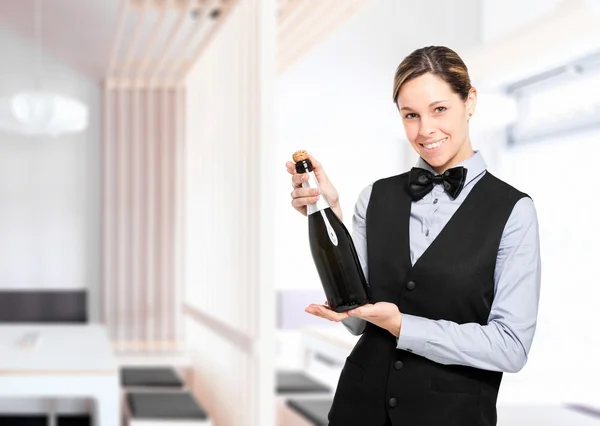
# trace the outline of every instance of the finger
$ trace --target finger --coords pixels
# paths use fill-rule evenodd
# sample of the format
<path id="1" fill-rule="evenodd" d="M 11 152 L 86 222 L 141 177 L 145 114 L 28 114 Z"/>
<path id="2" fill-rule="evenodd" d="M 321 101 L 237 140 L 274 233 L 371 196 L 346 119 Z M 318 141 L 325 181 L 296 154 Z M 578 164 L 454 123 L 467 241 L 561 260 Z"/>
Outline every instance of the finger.
<path id="1" fill-rule="evenodd" d="M 316 174 L 319 174 L 323 176 L 327 176 L 326 175 L 321 163 L 316 159 L 309 154 L 309 159 L 311 162 L 313 170 Z"/>
<path id="2" fill-rule="evenodd" d="M 297 209 L 302 208 L 308 205 L 316 203 L 319 199 L 319 196 L 310 196 L 312 197 L 293 198 L 291 202 L 292 206 Z"/>
<path id="3" fill-rule="evenodd" d="M 296 188 L 290 194 L 293 199 L 297 198 L 314 197 L 320 195 L 320 190 L 317 188 Z"/>
<path id="4" fill-rule="evenodd" d="M 320 317 L 333 321 L 338 322 L 347 317 L 347 313 L 338 313 L 325 306 L 321 305 L 311 304 L 306 309 L 307 312 Z"/>
<path id="5" fill-rule="evenodd" d="M 326 182 L 328 179 L 327 175 L 324 170 L 322 164 L 316 159 L 309 154 L 309 158 L 311 162 L 313 169 L 313 171 L 317 177 L 318 181 L 322 183 L 322 182 Z"/>
<path id="6" fill-rule="evenodd" d="M 307 181 L 309 177 L 308 174 L 304 173 L 299 174 L 297 173 L 292 176 L 292 185 L 296 187 L 301 185 L 302 183 Z"/>
<path id="7" fill-rule="evenodd" d="M 348 315 L 352 317 L 358 317 L 362 316 L 362 311 L 359 309 L 361 308 L 358 308 L 354 309 L 347 311 Z"/>
<path id="8" fill-rule="evenodd" d="M 318 169 L 322 169 L 322 165 L 316 158 L 309 154 L 309 159 L 313 168 L 313 170 Z"/>
<path id="9" fill-rule="evenodd" d="M 321 310 L 315 308 L 309 309 L 311 308 L 307 308 L 306 311 L 308 313 L 315 316 L 332 321 L 338 322 L 340 320 L 338 320 L 334 318 L 329 314 Z"/>
<path id="10" fill-rule="evenodd" d="M 295 172 L 295 165 L 293 162 L 289 161 L 288 161 L 285 163 L 287 171 L 291 174 L 294 174 Z"/>
<path id="11" fill-rule="evenodd" d="M 348 315 L 350 316 L 365 317 L 370 317 L 377 313 L 377 309 L 372 306 L 374 305 L 368 304 L 370 305 L 365 305 L 348 311 Z"/>

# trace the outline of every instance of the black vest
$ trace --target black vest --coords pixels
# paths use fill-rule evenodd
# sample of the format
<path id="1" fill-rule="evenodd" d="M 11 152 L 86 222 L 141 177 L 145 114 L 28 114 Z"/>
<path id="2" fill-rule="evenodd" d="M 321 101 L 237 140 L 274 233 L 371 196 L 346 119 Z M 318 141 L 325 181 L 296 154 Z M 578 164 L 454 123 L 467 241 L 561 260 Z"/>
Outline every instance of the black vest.
<path id="1" fill-rule="evenodd" d="M 369 279 L 372 303 L 385 301 L 397 304 L 400 312 L 437 320 L 448 320 L 459 324 L 470 323 L 487 324 L 494 295 L 494 272 L 498 249 L 505 225 L 517 201 L 526 195 L 487 172 L 477 183 L 440 233 L 412 267 L 410 257 L 409 226 L 411 199 L 407 189 L 408 173 L 377 181 L 373 186 L 366 217 Z M 365 331 L 347 359 L 341 374 L 329 417 L 331 426 L 383 426 L 390 418 L 392 426 L 491 426 L 496 424 L 496 402 L 502 373 L 455 365 L 444 365 L 396 348 L 396 339 L 391 333 L 368 322 Z"/>

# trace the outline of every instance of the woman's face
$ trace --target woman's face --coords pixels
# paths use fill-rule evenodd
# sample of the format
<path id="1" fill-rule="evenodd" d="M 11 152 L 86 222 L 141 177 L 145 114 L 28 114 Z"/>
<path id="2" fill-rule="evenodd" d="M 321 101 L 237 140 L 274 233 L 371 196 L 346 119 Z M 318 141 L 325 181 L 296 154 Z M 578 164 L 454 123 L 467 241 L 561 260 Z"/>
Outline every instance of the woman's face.
<path id="1" fill-rule="evenodd" d="M 430 73 L 427 73 L 403 84 L 399 92 L 397 103 L 401 115 L 407 138 L 415 150 L 437 173 L 441 173 L 472 156 L 473 152 L 468 132 L 468 126 L 469 114 L 474 112 L 476 101 L 476 89 L 471 89 L 468 97 L 464 102 L 451 88 L 444 80 Z"/>

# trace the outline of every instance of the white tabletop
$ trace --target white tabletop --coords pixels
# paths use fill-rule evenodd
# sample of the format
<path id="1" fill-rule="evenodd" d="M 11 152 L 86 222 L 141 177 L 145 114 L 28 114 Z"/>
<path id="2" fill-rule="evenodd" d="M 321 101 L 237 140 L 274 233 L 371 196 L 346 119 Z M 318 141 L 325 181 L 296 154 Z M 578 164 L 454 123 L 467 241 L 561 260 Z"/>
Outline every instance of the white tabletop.
<path id="1" fill-rule="evenodd" d="M 330 343 L 341 347 L 349 351 L 352 350 L 361 336 L 354 336 L 341 324 L 336 327 L 324 327 L 312 326 L 303 328 L 302 331 L 304 335 Z"/>
<path id="2" fill-rule="evenodd" d="M 95 324 L 76 325 L 66 324 L 55 325 L 39 324 L 15 324 L 13 325 L 0 325 L 0 375 L 23 374 L 117 374 L 118 370 L 115 356 L 112 349 L 107 331 L 103 326 Z"/>

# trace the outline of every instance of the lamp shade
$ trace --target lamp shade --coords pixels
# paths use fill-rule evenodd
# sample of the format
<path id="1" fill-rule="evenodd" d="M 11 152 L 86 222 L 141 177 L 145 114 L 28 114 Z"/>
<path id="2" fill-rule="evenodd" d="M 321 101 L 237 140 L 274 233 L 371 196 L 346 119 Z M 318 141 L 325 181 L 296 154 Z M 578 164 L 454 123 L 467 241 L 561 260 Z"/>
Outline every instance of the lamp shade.
<path id="1" fill-rule="evenodd" d="M 76 133 L 84 130 L 88 124 L 88 108 L 78 100 L 51 93 L 37 92 L 22 92 L 8 98 L 0 99 L 0 130 L 30 135 L 37 135 L 46 134 L 54 136 L 69 133 Z"/>

